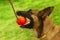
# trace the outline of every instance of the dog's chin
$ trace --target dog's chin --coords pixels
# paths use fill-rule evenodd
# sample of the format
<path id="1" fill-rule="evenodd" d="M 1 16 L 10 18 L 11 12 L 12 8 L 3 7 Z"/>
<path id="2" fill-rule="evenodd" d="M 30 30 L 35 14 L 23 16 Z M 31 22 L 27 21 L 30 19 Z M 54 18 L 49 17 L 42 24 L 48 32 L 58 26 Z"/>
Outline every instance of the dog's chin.
<path id="1" fill-rule="evenodd" d="M 31 27 L 30 22 L 27 22 L 26 24 L 19 26 L 22 28 L 26 28 L 30 29 L 34 27 Z"/>
<path id="2" fill-rule="evenodd" d="M 25 25 L 21 25 L 23 26 L 19 26 L 22 28 L 26 28 Z"/>
<path id="3" fill-rule="evenodd" d="M 31 29 L 34 28 L 28 25 L 24 25 L 19 27 L 24 28 Z"/>

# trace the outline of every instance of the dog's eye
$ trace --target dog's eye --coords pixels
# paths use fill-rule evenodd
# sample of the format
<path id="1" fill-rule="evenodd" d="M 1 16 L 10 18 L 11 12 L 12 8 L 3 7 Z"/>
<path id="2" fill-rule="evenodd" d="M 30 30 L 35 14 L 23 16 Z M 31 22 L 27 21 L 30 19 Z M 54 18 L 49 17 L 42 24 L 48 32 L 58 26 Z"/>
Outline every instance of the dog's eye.
<path id="1" fill-rule="evenodd" d="M 30 23 L 30 19 L 26 18 L 26 23 L 23 25 L 26 25 Z"/>

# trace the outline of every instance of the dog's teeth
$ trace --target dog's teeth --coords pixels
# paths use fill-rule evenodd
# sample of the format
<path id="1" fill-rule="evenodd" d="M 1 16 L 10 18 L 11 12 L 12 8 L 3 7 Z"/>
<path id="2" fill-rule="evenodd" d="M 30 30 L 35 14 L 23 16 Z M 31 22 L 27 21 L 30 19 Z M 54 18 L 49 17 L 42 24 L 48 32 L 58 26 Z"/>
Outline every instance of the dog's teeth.
<path id="1" fill-rule="evenodd" d="M 26 25 L 30 23 L 30 22 L 25 23 L 27 24 L 23 24 Z"/>

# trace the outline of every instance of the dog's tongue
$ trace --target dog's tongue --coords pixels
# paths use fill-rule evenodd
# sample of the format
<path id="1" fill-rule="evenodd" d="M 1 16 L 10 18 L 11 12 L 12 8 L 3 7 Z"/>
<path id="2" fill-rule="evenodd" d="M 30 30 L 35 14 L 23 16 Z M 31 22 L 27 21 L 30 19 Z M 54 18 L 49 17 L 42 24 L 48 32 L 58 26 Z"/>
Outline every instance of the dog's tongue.
<path id="1" fill-rule="evenodd" d="M 20 16 L 18 16 L 16 20 L 16 23 L 19 25 L 24 25 L 26 22 L 26 17 Z"/>

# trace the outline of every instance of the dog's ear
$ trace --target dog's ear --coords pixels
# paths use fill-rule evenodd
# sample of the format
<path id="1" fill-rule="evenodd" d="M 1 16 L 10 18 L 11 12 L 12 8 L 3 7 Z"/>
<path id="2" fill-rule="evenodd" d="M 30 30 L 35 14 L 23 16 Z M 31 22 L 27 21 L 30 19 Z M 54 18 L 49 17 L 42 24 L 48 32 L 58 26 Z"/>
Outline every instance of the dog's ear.
<path id="1" fill-rule="evenodd" d="M 37 36 L 39 39 L 42 35 L 44 23 L 45 18 L 50 15 L 54 7 L 48 7 L 44 9 L 40 11 L 39 10 L 38 16 L 37 14 L 39 21 L 40 25 L 39 26 L 37 29 Z"/>
<path id="2" fill-rule="evenodd" d="M 48 16 L 49 16 L 53 10 L 54 7 L 48 7 L 44 9 L 40 11 L 39 10 L 38 16 L 42 18 L 43 19 L 45 19 L 47 15 Z"/>

